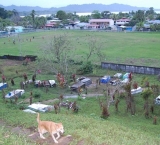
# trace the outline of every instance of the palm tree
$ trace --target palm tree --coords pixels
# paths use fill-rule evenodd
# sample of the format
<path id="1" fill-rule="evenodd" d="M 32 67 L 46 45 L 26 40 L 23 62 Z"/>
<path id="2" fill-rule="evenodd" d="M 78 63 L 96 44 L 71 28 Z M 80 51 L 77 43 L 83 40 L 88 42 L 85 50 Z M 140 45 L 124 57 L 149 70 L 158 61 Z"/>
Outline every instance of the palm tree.
<path id="1" fill-rule="evenodd" d="M 34 28 L 35 26 L 35 10 L 32 10 L 31 14 L 30 14 L 32 18 L 33 26 Z"/>
<path id="2" fill-rule="evenodd" d="M 136 24 L 138 32 L 141 28 L 145 27 L 144 26 L 144 23 L 142 21 Z"/>

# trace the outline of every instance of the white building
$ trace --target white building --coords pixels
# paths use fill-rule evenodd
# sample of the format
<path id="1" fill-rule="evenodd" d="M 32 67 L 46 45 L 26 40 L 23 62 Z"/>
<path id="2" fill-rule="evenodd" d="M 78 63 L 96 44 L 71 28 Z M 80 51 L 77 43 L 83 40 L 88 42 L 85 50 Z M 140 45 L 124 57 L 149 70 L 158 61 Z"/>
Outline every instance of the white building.
<path id="1" fill-rule="evenodd" d="M 117 22 L 115 24 L 119 26 L 124 26 L 122 25 L 126 24 L 130 22 L 130 19 L 124 18 L 120 19 L 115 21 Z"/>
<path id="2" fill-rule="evenodd" d="M 111 19 L 91 19 L 89 22 L 90 25 L 87 27 L 96 28 L 103 28 L 112 27 L 114 25 L 114 21 Z"/>

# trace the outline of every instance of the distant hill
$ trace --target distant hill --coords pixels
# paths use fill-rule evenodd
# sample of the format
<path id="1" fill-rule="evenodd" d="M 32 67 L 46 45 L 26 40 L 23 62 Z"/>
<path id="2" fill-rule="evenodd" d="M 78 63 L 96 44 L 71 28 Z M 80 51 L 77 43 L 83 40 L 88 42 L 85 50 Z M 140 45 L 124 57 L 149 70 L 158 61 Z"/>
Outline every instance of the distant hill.
<path id="1" fill-rule="evenodd" d="M 92 3 L 94 4 L 86 4 L 78 5 L 76 4 L 70 5 L 63 7 L 56 8 L 56 7 L 47 8 L 43 8 L 38 6 L 34 7 L 28 6 L 17 6 L 13 5 L 9 6 L 4 6 L 0 5 L 0 7 L 2 7 L 6 9 L 7 10 L 11 10 L 15 9 L 19 12 L 28 12 L 33 10 L 38 11 L 57 12 L 55 11 L 62 10 L 68 12 L 91 12 L 95 10 L 101 11 L 105 11 L 106 10 L 112 12 L 116 12 L 129 11 L 146 10 L 150 8 L 143 7 L 129 6 L 131 5 L 120 4 L 116 3 L 108 5 L 102 4 L 96 4 Z M 160 9 L 156 9 L 156 10 L 160 10 Z"/>
<path id="2" fill-rule="evenodd" d="M 47 8 L 43 8 L 38 6 L 34 7 L 28 6 L 15 6 L 17 5 L 6 6 L 0 5 L 0 7 L 1 7 L 7 10 L 13 10 L 14 9 L 18 11 L 19 12 L 23 12 L 24 11 L 28 12 L 33 10 L 38 11 L 44 11 L 49 9 Z"/>

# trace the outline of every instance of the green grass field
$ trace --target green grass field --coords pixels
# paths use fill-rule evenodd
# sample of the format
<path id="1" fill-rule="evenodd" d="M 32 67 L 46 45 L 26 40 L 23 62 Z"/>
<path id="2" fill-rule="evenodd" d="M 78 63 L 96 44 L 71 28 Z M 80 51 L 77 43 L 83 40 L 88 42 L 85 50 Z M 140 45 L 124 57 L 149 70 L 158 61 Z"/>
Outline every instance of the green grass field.
<path id="1" fill-rule="evenodd" d="M 57 122 L 62 122 L 64 125 L 66 135 L 70 134 L 74 139 L 71 143 L 71 145 L 76 145 L 82 140 L 84 145 L 160 145 L 160 134 L 159 130 L 160 122 L 159 120 L 160 116 L 160 106 L 155 106 L 154 114 L 150 114 L 150 119 L 145 118 L 143 109 L 144 101 L 141 95 L 135 95 L 136 109 L 136 113 L 133 117 L 129 112 L 126 112 L 126 104 L 124 98 L 120 98 L 119 111 L 115 112 L 115 106 L 111 105 L 109 109 L 110 116 L 106 120 L 100 117 L 102 112 L 98 102 L 99 98 L 97 97 L 82 99 L 81 98 L 75 99 L 67 99 L 70 101 L 76 101 L 80 109 L 77 114 L 62 107 L 61 111 L 58 115 L 53 112 L 41 113 L 41 120 L 51 120 Z M 119 33 L 97 32 L 73 31 L 65 31 L 76 48 L 75 52 L 84 55 L 86 51 L 84 42 L 86 42 L 85 37 L 89 35 L 93 35 L 97 37 L 101 43 L 105 41 L 106 44 L 103 50 L 107 57 L 105 61 L 121 62 L 121 63 L 134 60 L 137 65 L 143 64 L 144 65 L 159 66 L 160 58 L 159 56 L 160 52 L 159 45 L 160 41 L 159 39 L 160 33 Z M 17 105 L 9 102 L 5 104 L 3 99 L 0 97 L 0 121 L 2 120 L 11 126 L 22 126 L 25 128 L 33 127 L 37 128 L 36 115 L 23 112 L 18 108 L 27 106 L 30 104 L 23 101 L 29 98 L 31 90 L 35 94 L 40 94 L 41 98 L 34 98 L 32 102 L 44 101 L 58 98 L 60 94 L 70 94 L 69 88 L 65 88 L 63 89 L 59 87 L 55 88 L 50 88 L 47 95 L 44 88 L 39 89 L 34 87 L 33 85 L 29 85 L 24 94 L 17 102 L 23 102 Z M 64 33 L 64 31 L 52 31 L 50 32 L 41 32 L 25 34 L 20 35 L 20 38 L 26 39 L 20 45 L 17 41 L 16 46 L 12 44 L 12 38 L 0 38 L 0 55 L 9 54 L 16 55 L 20 55 L 20 48 L 24 55 L 38 55 L 39 49 L 44 43 L 48 42 L 52 35 Z M 7 78 L 18 77 L 14 79 L 16 86 L 12 86 L 8 80 L 9 88 L 5 89 L 6 93 L 14 89 L 19 88 L 19 82 L 23 80 L 22 75 L 25 72 L 31 77 L 35 70 L 36 63 L 29 64 L 28 66 L 24 66 L 20 63 L 8 65 L 7 60 L 0 60 L 0 64 L 1 70 L 3 70 Z M 11 133 L 8 129 L 1 126 L 0 129 L 0 144 L 11 145 L 18 145 L 22 144 L 27 145 L 31 144 L 25 136 Z M 150 75 L 146 75 L 134 74 L 133 81 L 137 81 L 139 85 L 144 76 L 148 78 L 150 84 L 159 84 L 156 76 Z M 94 69 L 94 73 L 89 75 L 101 76 L 106 75 L 112 75 L 116 73 L 115 71 L 99 69 Z M 36 77 L 41 80 L 52 78 L 56 79 L 54 75 L 49 72 L 42 72 L 42 73 Z M 153 117 L 155 114 L 158 118 L 157 125 L 153 125 Z M 94 90 L 88 90 L 88 93 L 98 93 Z M 35 39 L 31 42 L 26 40 L 32 38 L 34 35 Z M 104 95 L 100 99 L 105 101 Z M 14 72 L 18 69 L 19 75 Z M 3 94 L 0 91 L 0 96 Z M 53 106 L 53 103 L 49 104 Z M 41 38 L 44 37 L 44 40 Z M 10 42 L 7 40 L 10 39 Z M 16 41 L 17 37 L 15 37 Z M 6 44 L 2 43 L 6 42 Z"/>
<path id="2" fill-rule="evenodd" d="M 54 35 L 67 33 L 66 34 L 67 36 L 70 41 L 75 54 L 79 55 L 81 54 L 85 55 L 88 49 L 87 48 L 88 40 L 92 37 L 94 37 L 97 41 L 97 45 L 103 43 L 103 47 L 102 50 L 106 57 L 104 61 L 112 62 L 125 63 L 139 65 L 146 65 L 151 66 L 160 67 L 160 56 L 159 58 L 160 51 L 159 47 L 160 41 L 160 33 L 122 33 L 100 32 L 78 31 L 70 31 L 60 30 L 58 31 L 51 31 L 32 33 L 24 34 L 20 34 L 19 37 L 17 36 L 12 37 L 8 38 L 1 38 L 0 41 L 0 55 L 9 54 L 16 55 L 20 55 L 20 54 L 24 55 L 28 54 L 33 55 L 40 55 L 40 48 L 44 45 L 45 45 L 49 42 L 50 42 Z M 16 41 L 16 45 L 13 44 L 12 41 L 14 38 Z M 98 61 L 97 58 L 93 58 L 92 60 L 96 62 Z M 21 42 L 18 41 L 18 39 L 21 39 Z M 32 39 L 34 35 L 35 39 Z M 30 38 L 32 40 L 30 43 Z M 5 42 L 6 44 L 3 43 Z"/>

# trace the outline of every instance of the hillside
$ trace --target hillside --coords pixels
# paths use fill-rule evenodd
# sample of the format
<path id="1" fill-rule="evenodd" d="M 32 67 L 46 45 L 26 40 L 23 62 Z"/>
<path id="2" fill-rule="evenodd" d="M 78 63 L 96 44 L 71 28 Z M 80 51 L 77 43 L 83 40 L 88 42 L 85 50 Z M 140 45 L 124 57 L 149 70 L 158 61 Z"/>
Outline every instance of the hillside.
<path id="1" fill-rule="evenodd" d="M 16 5 L 6 6 L 0 5 L 0 7 L 2 7 L 6 9 L 7 10 L 11 10 L 15 9 L 19 12 L 28 12 L 34 9 L 36 11 L 40 11 L 55 12 L 59 10 L 63 10 L 69 12 L 91 12 L 95 10 L 102 11 L 103 11 L 107 10 L 112 12 L 129 11 L 136 11 L 140 9 L 142 10 L 146 10 L 149 8 L 143 7 L 139 7 L 116 3 L 108 5 L 102 4 L 97 4 L 91 3 L 93 4 L 85 4 L 79 5 L 75 4 L 71 5 L 68 5 L 64 7 L 60 7 L 56 8 L 56 7 L 47 8 L 43 8 L 38 6 L 34 7 L 33 5 L 33 7 L 29 6 L 14 6 Z M 154 9 L 157 10 L 159 9 Z"/>

